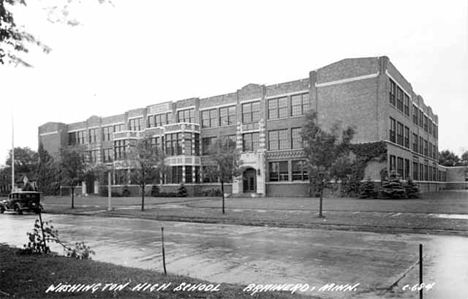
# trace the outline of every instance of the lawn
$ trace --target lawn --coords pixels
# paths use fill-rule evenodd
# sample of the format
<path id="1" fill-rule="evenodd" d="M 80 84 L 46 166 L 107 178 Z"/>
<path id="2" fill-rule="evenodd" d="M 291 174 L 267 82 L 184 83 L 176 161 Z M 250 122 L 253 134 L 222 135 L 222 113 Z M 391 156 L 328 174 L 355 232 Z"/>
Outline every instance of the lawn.
<path id="1" fill-rule="evenodd" d="M 305 298 L 299 295 L 281 292 L 268 292 L 258 293 L 252 297 L 251 293 L 242 291 L 246 286 L 223 284 L 219 285 L 183 276 L 169 275 L 149 270 L 130 268 L 89 260 L 81 260 L 54 255 L 43 255 L 19 254 L 19 250 L 0 243 L 0 254 L 2 261 L 0 265 L 0 297 L 29 298 L 189 298 L 286 298 Z M 204 291 L 197 290 L 191 291 L 181 290 L 189 284 L 198 288 L 204 288 Z M 76 289 L 70 293 L 70 287 L 65 285 L 75 285 Z"/>

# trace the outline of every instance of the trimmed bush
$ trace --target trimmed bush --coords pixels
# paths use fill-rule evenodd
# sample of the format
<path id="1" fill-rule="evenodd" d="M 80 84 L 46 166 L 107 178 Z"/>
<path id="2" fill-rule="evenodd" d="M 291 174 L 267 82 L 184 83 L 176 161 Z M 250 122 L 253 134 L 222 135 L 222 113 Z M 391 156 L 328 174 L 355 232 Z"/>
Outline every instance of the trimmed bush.
<path id="1" fill-rule="evenodd" d="M 383 183 L 382 188 L 382 196 L 383 198 L 392 199 L 401 199 L 406 198 L 406 192 L 404 187 L 400 180 L 400 178 L 398 174 L 394 171 L 392 171 L 389 176 L 388 180 Z"/>
<path id="2" fill-rule="evenodd" d="M 179 197 L 187 197 L 188 193 L 186 187 L 182 184 L 181 184 L 178 190 L 177 195 Z"/>
<path id="3" fill-rule="evenodd" d="M 131 193 L 129 189 L 128 186 L 123 186 L 121 191 L 121 195 L 124 197 L 128 197 L 132 194 Z"/>
<path id="4" fill-rule="evenodd" d="M 371 179 L 369 176 L 365 182 L 361 184 L 360 191 L 360 198 L 375 198 L 377 197 L 377 193 L 374 187 L 374 183 Z"/>
<path id="5" fill-rule="evenodd" d="M 419 198 L 420 192 L 419 186 L 410 178 L 408 178 L 407 182 L 404 186 L 407 198 Z"/>
<path id="6" fill-rule="evenodd" d="M 160 193 L 160 189 L 158 185 L 153 185 L 151 189 L 151 196 L 156 197 L 158 197 Z"/>

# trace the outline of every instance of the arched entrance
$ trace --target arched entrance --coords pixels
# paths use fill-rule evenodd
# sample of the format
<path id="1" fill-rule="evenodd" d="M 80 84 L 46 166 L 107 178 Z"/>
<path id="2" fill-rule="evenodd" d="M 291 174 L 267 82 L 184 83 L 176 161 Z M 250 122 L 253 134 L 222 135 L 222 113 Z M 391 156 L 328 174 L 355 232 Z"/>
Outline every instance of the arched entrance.
<path id="1" fill-rule="evenodd" d="M 243 192 L 246 193 L 255 193 L 256 191 L 256 173 L 255 169 L 251 168 L 249 168 L 245 170 L 243 174 Z"/>

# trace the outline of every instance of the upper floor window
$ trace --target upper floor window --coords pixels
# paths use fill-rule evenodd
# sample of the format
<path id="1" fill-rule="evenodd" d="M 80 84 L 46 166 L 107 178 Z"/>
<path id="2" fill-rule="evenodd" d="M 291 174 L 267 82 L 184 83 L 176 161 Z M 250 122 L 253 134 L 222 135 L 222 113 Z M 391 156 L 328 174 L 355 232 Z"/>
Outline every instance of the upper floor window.
<path id="1" fill-rule="evenodd" d="M 396 142 L 396 123 L 395 119 L 394 119 L 390 117 L 390 125 L 389 134 L 389 138 L 391 142 Z"/>
<path id="2" fill-rule="evenodd" d="M 210 148 L 212 144 L 214 144 L 216 137 L 204 137 L 206 138 L 202 138 L 202 154 L 205 155 L 209 155 L 210 151 Z"/>
<path id="3" fill-rule="evenodd" d="M 259 141 L 259 133 L 246 133 L 244 134 L 243 135 L 243 151 L 254 151 L 258 149 Z"/>
<path id="4" fill-rule="evenodd" d="M 113 151 L 114 150 L 109 148 L 107 149 L 103 149 L 103 162 L 105 163 L 112 162 L 113 160 L 114 155 Z"/>
<path id="5" fill-rule="evenodd" d="M 292 95 L 291 98 L 291 116 L 295 116 L 304 115 L 309 109 L 309 93 L 303 93 L 305 94 L 296 95 Z"/>
<path id="6" fill-rule="evenodd" d="M 107 127 L 103 127 L 103 141 L 108 141 L 112 140 L 113 127 L 111 126 L 105 126 Z"/>
<path id="7" fill-rule="evenodd" d="M 182 155 L 182 133 L 173 133 L 171 134 L 166 134 L 165 136 L 166 150 L 166 154 L 169 156 L 178 155 Z"/>
<path id="8" fill-rule="evenodd" d="M 433 130 L 433 123 L 430 119 L 428 122 L 428 130 L 429 134 L 433 135 L 432 134 Z"/>
<path id="9" fill-rule="evenodd" d="M 92 128 L 94 129 L 89 129 L 88 135 L 89 141 L 89 143 L 96 143 L 98 140 L 98 135 L 99 129 L 97 128 Z"/>
<path id="10" fill-rule="evenodd" d="M 426 132 L 428 132 L 428 118 L 425 114 L 424 117 L 424 122 L 423 127 Z"/>
<path id="11" fill-rule="evenodd" d="M 289 130 L 285 129 L 281 130 L 269 131 L 268 139 L 269 149 L 270 150 L 279 150 L 288 149 L 289 147 L 287 132 Z"/>
<path id="12" fill-rule="evenodd" d="M 125 128 L 124 124 L 116 124 L 118 125 L 114 125 L 113 128 L 113 132 L 117 132 L 124 131 L 125 129 Z"/>
<path id="13" fill-rule="evenodd" d="M 301 134 L 301 128 L 292 128 L 291 133 L 291 139 L 292 149 L 298 149 L 303 148 L 303 142 Z"/>
<path id="14" fill-rule="evenodd" d="M 126 150 L 127 144 L 126 140 L 116 140 L 118 141 L 114 141 L 114 156 L 115 160 L 124 159 L 126 158 Z"/>
<path id="15" fill-rule="evenodd" d="M 413 123 L 416 125 L 418 125 L 418 118 L 419 110 L 416 105 L 413 105 Z"/>
<path id="16" fill-rule="evenodd" d="M 93 150 L 89 152 L 89 161 L 90 163 L 94 163 L 98 162 L 99 158 L 100 152 L 99 150 Z"/>
<path id="17" fill-rule="evenodd" d="M 404 96 L 404 111 L 405 115 L 409 116 L 410 114 L 409 110 L 410 104 L 409 105 L 410 101 L 410 100 L 409 96 L 405 93 Z"/>
<path id="18" fill-rule="evenodd" d="M 396 83 L 392 80 L 390 78 L 390 84 L 389 97 L 389 101 L 394 107 L 396 103 L 395 99 L 396 97 Z"/>
<path id="19" fill-rule="evenodd" d="M 253 102 L 242 104 L 242 120 L 244 124 L 254 123 L 258 122 L 260 119 L 260 103 L 258 100 L 257 102 Z"/>
<path id="20" fill-rule="evenodd" d="M 419 126 L 422 128 L 423 127 L 424 115 L 423 111 L 420 109 L 419 112 Z"/>
<path id="21" fill-rule="evenodd" d="M 236 108 L 235 106 L 231 106 L 229 107 L 223 107 L 219 109 L 219 120 L 220 126 L 232 125 L 236 124 Z"/>
<path id="22" fill-rule="evenodd" d="M 134 131 L 141 131 L 142 129 L 142 118 L 134 118 L 129 120 L 129 130 Z"/>
<path id="23" fill-rule="evenodd" d="M 414 152 L 418 152 L 419 148 L 418 147 L 418 135 L 414 133 L 413 134 L 413 150 Z"/>
<path id="24" fill-rule="evenodd" d="M 150 139 L 150 141 L 151 145 L 159 149 L 162 148 L 163 142 L 163 137 L 154 137 Z"/>
<path id="25" fill-rule="evenodd" d="M 407 148 L 411 147 L 410 146 L 410 132 L 409 128 L 405 126 L 404 137 L 404 146 Z"/>
<path id="26" fill-rule="evenodd" d="M 217 125 L 218 118 L 217 113 L 217 109 L 212 109 L 208 110 L 205 110 L 201 112 L 202 124 L 202 128 L 216 127 Z"/>
<path id="27" fill-rule="evenodd" d="M 188 132 L 184 133 L 184 155 L 190 156 L 193 155 L 192 141 L 193 139 L 192 133 L 186 133 Z"/>
<path id="28" fill-rule="evenodd" d="M 402 145 L 403 145 L 403 133 L 404 135 L 403 128 L 403 124 L 402 124 L 399 122 L 397 122 L 397 144 Z"/>
<path id="29" fill-rule="evenodd" d="M 403 112 L 403 94 L 404 94 L 402 89 L 399 87 L 397 87 L 397 109 Z"/>
<path id="30" fill-rule="evenodd" d="M 194 109 L 188 109 L 184 110 L 181 110 L 177 112 L 177 122 L 195 123 Z"/>
<path id="31" fill-rule="evenodd" d="M 81 144 L 85 144 L 85 130 L 81 131 L 71 132 L 68 133 L 68 144 L 72 146 L 73 145 Z"/>
<path id="32" fill-rule="evenodd" d="M 274 119 L 283 118 L 288 116 L 288 110 L 287 112 L 288 106 L 288 98 L 286 97 L 280 97 L 282 98 L 277 98 L 268 100 L 268 119 Z"/>
<path id="33" fill-rule="evenodd" d="M 423 137 L 419 136 L 419 153 L 422 154 L 424 153 L 424 141 Z"/>

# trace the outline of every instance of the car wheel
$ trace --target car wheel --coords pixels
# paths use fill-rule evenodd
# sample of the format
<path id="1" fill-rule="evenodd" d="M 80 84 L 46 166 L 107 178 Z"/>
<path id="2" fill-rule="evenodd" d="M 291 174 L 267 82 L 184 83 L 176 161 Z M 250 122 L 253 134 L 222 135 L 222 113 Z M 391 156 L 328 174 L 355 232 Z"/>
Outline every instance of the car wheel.
<path id="1" fill-rule="evenodd" d="M 23 213 L 23 212 L 20 205 L 18 203 L 15 208 L 18 215 L 24 214 Z"/>
<path id="2" fill-rule="evenodd" d="M 5 211 L 5 209 L 2 205 L 0 208 L 0 214 L 3 214 Z"/>

